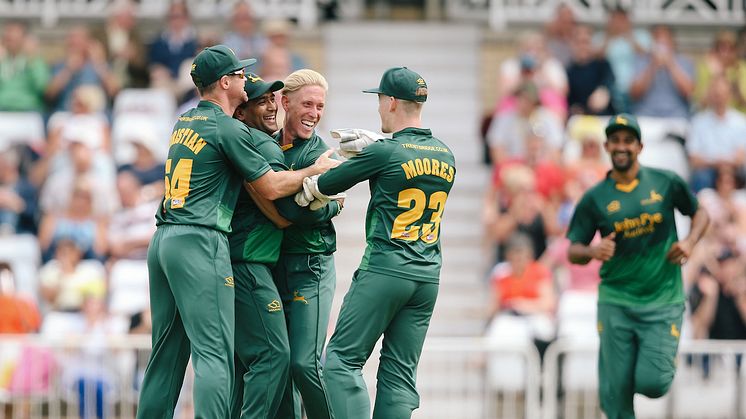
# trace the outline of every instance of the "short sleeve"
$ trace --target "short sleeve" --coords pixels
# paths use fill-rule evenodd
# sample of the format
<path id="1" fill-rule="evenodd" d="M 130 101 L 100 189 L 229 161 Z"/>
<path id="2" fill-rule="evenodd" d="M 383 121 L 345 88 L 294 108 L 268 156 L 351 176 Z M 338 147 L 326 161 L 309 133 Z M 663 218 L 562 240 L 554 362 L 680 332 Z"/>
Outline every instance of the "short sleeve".
<path id="1" fill-rule="evenodd" d="M 696 212 L 699 206 L 698 200 L 697 199 L 686 182 L 676 174 L 671 174 L 673 203 L 675 208 L 679 210 L 683 214 L 689 216 L 693 216 Z"/>
<path id="2" fill-rule="evenodd" d="M 592 201 L 590 196 L 587 192 L 577 204 L 568 228 L 567 237 L 571 243 L 581 243 L 585 245 L 590 244 L 597 230 L 597 226 L 595 219 Z"/>
<path id="3" fill-rule="evenodd" d="M 235 126 L 226 129 L 227 135 L 221 138 L 221 143 L 222 149 L 226 157 L 246 181 L 253 182 L 263 175 L 271 169 L 267 162 L 254 147 L 251 143 L 252 135 L 242 123 L 236 120 L 230 119 L 240 125 L 240 128 Z"/>

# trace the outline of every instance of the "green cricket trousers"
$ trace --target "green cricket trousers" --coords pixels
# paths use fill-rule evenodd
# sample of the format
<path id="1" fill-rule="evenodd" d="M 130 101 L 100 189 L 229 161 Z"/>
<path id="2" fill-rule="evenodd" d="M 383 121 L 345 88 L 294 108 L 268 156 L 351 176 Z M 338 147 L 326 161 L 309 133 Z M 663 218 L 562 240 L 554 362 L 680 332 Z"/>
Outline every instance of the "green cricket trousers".
<path id="1" fill-rule="evenodd" d="M 599 365 L 599 396 L 602 409 L 609 419 L 635 419 L 633 400 L 635 392 L 651 398 L 657 398 L 667 394 L 676 372 L 676 357 L 685 304 L 678 304 L 659 307 L 630 307 L 601 303 L 598 307 L 598 325 L 600 340 Z"/>
<path id="2" fill-rule="evenodd" d="M 213 229 L 199 226 L 166 224 L 158 227 L 150 243 L 147 260 L 150 284 L 150 301 L 152 320 L 152 352 L 147 366 L 141 391 L 137 419 L 172 419 L 182 385 L 186 366 L 191 354 L 194 373 L 194 405 L 195 419 L 224 419 L 230 416 L 230 401 L 234 376 L 234 285 L 229 256 L 226 234 Z"/>
<path id="3" fill-rule="evenodd" d="M 232 402 L 232 419 L 269 419 L 275 416 L 289 379 L 290 352 L 286 324 L 280 297 L 274 282 L 269 266 L 261 263 L 233 263 L 233 269 L 236 287 L 235 292 L 235 363 L 236 379 Z"/>
<path id="4" fill-rule="evenodd" d="M 335 419 L 370 419 L 370 401 L 361 370 L 381 335 L 383 340 L 377 377 L 377 392 L 373 413 L 373 419 L 407 419 L 419 405 L 419 396 L 416 389 L 416 370 L 437 296 L 439 284 L 413 281 L 365 271 L 358 270 L 354 275 L 352 285 L 343 302 L 336 328 L 328 346 L 324 375 L 331 399 Z"/>
<path id="5" fill-rule="evenodd" d="M 321 358 L 326 339 L 332 301 L 336 283 L 336 277 L 333 254 L 282 254 L 276 266 L 274 278 L 281 297 L 286 317 L 290 347 L 290 381 L 286 388 L 281 405 L 276 416 L 277 419 L 301 419 L 300 397 L 302 400 L 308 419 L 327 419 L 332 418 L 328 392 L 323 382 Z"/>

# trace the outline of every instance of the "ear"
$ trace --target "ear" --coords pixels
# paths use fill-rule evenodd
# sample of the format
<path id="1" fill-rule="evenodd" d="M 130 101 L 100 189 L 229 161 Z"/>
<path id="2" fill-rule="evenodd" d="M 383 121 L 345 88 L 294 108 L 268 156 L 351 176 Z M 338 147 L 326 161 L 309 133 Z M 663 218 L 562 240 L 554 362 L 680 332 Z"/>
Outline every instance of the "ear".
<path id="1" fill-rule="evenodd" d="M 281 103 L 283 108 L 285 112 L 287 112 L 289 107 L 289 99 L 287 95 L 283 94 L 281 96 Z"/>
<path id="2" fill-rule="evenodd" d="M 243 121 L 246 115 L 244 108 L 244 107 L 243 103 L 242 105 L 239 105 L 236 109 L 233 116 L 237 119 Z"/>
<path id="3" fill-rule="evenodd" d="M 393 113 L 397 109 L 398 105 L 398 100 L 395 98 L 390 96 L 389 99 L 389 111 Z"/>

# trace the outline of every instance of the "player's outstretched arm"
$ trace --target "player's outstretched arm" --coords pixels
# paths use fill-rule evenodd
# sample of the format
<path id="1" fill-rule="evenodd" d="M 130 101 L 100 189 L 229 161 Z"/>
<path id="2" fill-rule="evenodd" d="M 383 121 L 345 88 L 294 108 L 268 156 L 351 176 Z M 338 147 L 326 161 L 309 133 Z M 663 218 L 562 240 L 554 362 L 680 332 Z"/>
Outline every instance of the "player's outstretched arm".
<path id="1" fill-rule="evenodd" d="M 326 150 L 316 161 L 313 165 L 300 170 L 276 172 L 272 170 L 269 171 L 251 183 L 255 190 L 266 199 L 273 200 L 294 194 L 300 190 L 304 178 L 310 176 L 327 172 L 330 169 L 339 165 L 339 161 L 331 159 L 330 156 L 334 150 Z"/>

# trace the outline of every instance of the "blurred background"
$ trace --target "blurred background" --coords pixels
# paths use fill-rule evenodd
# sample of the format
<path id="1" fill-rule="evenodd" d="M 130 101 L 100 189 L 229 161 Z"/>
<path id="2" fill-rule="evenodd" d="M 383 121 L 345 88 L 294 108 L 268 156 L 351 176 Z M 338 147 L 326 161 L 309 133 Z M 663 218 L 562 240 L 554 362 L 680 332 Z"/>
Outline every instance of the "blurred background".
<path id="1" fill-rule="evenodd" d="M 420 405 L 415 418 L 601 418 L 597 397 L 595 307 L 599 265 L 570 266 L 564 232 L 576 201 L 588 187 L 601 180 L 610 166 L 603 148 L 605 124 L 610 114 L 625 111 L 639 115 L 643 139 L 642 164 L 670 169 L 687 179 L 714 221 L 683 271 L 688 303 L 677 376 L 670 393 L 661 400 L 636 399 L 638 418 L 746 418 L 746 368 L 741 365 L 746 349 L 746 189 L 746 25 L 743 0 L 718 1 L 398 0 L 221 0 L 178 2 L 163 0 L 3 0 L 0 7 L 0 418 L 132 418 L 151 344 L 146 254 L 163 188 L 164 161 L 175 116 L 196 104 L 197 96 L 188 74 L 193 56 L 205 46 L 224 42 L 240 56 L 260 60 L 251 70 L 272 81 L 304 66 L 323 73 L 330 85 L 319 134 L 328 139 L 328 129 L 349 127 L 379 130 L 376 99 L 359 91 L 376 86 L 384 69 L 405 65 L 423 75 L 430 90 L 423 123 L 452 148 L 457 160 L 457 176 L 442 223 L 443 267 L 439 297 L 419 368 Z M 369 188 L 362 183 L 350 192 L 344 212 L 335 221 L 338 236 L 336 296 L 329 333 L 364 249 L 364 220 Z M 177 410 L 177 418 L 193 418 L 189 371 Z M 374 397 L 377 351 L 363 371 Z M 680 219 L 679 233 L 687 233 L 686 219 Z"/>

